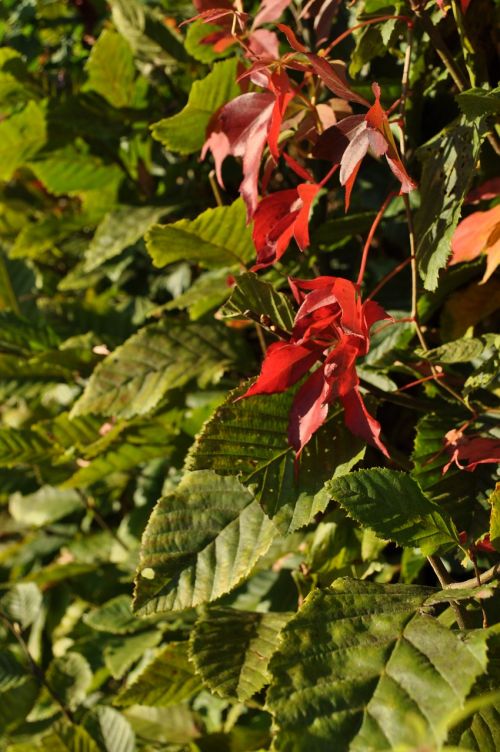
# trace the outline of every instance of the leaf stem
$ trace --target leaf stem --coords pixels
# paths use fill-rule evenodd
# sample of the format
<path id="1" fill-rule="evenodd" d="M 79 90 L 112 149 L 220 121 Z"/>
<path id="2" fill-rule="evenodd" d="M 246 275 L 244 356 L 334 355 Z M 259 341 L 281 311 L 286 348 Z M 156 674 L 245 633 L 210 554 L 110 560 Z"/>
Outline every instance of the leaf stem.
<path id="1" fill-rule="evenodd" d="M 395 191 L 391 191 L 386 198 L 379 210 L 373 222 L 371 227 L 363 249 L 359 272 L 356 284 L 360 287 L 364 276 L 368 255 L 375 232 L 382 219 L 384 214 L 392 200 L 397 195 Z"/>
<path id="2" fill-rule="evenodd" d="M 412 24 L 412 20 L 408 16 L 402 15 L 384 15 L 376 18 L 368 19 L 359 23 L 348 29 L 333 40 L 323 53 L 326 58 L 332 49 L 351 34 L 360 28 L 388 20 L 400 20 L 405 21 L 408 25 Z"/>
<path id="3" fill-rule="evenodd" d="M 117 543 L 125 550 L 127 554 L 130 554 L 131 550 L 129 546 L 122 540 L 116 531 L 114 531 L 102 516 L 95 506 L 81 489 L 77 489 L 77 492 L 82 502 L 86 508 L 94 517 L 97 523 L 101 528 L 104 531 L 110 534 Z"/>
<path id="4" fill-rule="evenodd" d="M 442 588 L 445 589 L 449 587 L 452 581 L 443 563 L 439 557 L 435 556 L 428 556 L 427 559 L 433 570 Z M 454 611 L 457 623 L 460 629 L 466 629 L 464 618 L 460 605 L 455 601 L 451 601 L 450 604 Z"/>

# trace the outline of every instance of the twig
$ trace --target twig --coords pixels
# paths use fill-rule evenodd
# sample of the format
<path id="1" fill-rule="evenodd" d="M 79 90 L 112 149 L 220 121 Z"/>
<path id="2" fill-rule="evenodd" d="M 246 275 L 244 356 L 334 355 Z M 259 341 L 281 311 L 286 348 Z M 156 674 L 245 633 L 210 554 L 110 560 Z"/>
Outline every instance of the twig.
<path id="1" fill-rule="evenodd" d="M 433 570 L 442 588 L 447 589 L 451 584 L 451 580 L 443 563 L 439 557 L 433 556 L 428 556 L 427 559 Z M 455 601 L 451 601 L 450 604 L 454 611 L 457 623 L 460 629 L 466 629 L 464 618 L 460 605 Z"/>
<path id="2" fill-rule="evenodd" d="M 481 586 L 495 578 L 497 574 L 500 574 L 500 562 L 498 562 L 486 571 L 479 575 L 476 574 L 473 578 L 459 582 L 452 582 L 447 585 L 447 588 L 454 588 L 456 589 L 474 587 L 478 585 Z"/>
<path id="3" fill-rule="evenodd" d="M 60 708 L 62 712 L 69 722 L 74 723 L 74 719 L 71 712 L 48 682 L 43 671 L 34 659 L 29 650 L 28 646 L 23 637 L 20 626 L 17 622 L 12 622 L 4 612 L 0 611 L 0 620 L 8 630 L 14 637 L 20 646 L 28 662 L 31 672 L 40 685 L 44 687 L 56 703 Z"/>
<path id="4" fill-rule="evenodd" d="M 412 9 L 431 41 L 437 53 L 441 59 L 460 92 L 467 88 L 467 82 L 465 77 L 453 58 L 437 27 L 432 22 L 425 9 L 420 3 L 411 2 Z"/>
<path id="5" fill-rule="evenodd" d="M 109 533 L 114 539 L 127 553 L 132 552 L 130 548 L 120 537 L 117 532 L 112 529 L 97 509 L 94 503 L 92 503 L 81 489 L 77 489 L 77 492 L 82 502 L 88 511 L 94 516 L 96 521 L 102 530 Z"/>
<path id="6" fill-rule="evenodd" d="M 214 169 L 211 169 L 208 176 L 209 181 L 217 206 L 220 207 L 224 205 L 222 198 L 216 178 Z"/>

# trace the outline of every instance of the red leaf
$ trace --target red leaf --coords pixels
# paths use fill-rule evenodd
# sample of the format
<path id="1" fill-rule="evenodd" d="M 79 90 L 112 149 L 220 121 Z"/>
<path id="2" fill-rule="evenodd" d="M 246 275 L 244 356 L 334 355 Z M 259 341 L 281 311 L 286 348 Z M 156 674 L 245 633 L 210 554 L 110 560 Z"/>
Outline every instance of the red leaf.
<path id="1" fill-rule="evenodd" d="M 318 358 L 317 352 L 305 346 L 280 342 L 269 345 L 258 379 L 240 399 L 257 394 L 269 394 L 281 392 L 294 385 L 301 377 L 305 375 Z"/>
<path id="2" fill-rule="evenodd" d="M 288 105 L 295 95 L 295 93 L 285 72 L 274 72 L 271 76 L 268 84 L 269 88 L 275 96 L 275 101 L 272 114 L 268 137 L 268 143 L 270 151 L 276 162 L 279 158 L 278 139 L 283 119 Z"/>
<path id="3" fill-rule="evenodd" d="M 307 56 L 314 70 L 328 88 L 339 97 L 348 101 L 353 101 L 369 107 L 368 101 L 351 90 L 345 77 L 344 68 L 342 65 L 329 63 L 326 59 L 314 54 L 310 53 Z"/>
<path id="4" fill-rule="evenodd" d="M 496 177 L 485 181 L 476 188 L 468 193 L 465 203 L 475 203 L 484 200 L 490 200 L 500 195 L 500 177 Z"/>
<path id="5" fill-rule="evenodd" d="M 298 457 L 304 447 L 327 418 L 328 412 L 327 398 L 329 386 L 324 377 L 321 366 L 304 383 L 296 394 L 289 417 L 288 438 L 289 443 L 295 450 Z"/>
<path id="6" fill-rule="evenodd" d="M 262 153 L 265 145 L 274 107 L 275 97 L 270 93 L 249 93 L 240 95 L 220 109 L 208 130 L 208 137 L 202 149 L 201 158 L 204 158 L 208 150 L 213 153 L 218 181 L 222 185 L 221 167 L 224 160 L 228 155 L 243 157 L 243 180 L 240 186 L 240 192 L 246 204 L 249 218 L 253 215 L 257 204 L 258 190 L 258 177 Z"/>
<path id="7" fill-rule="evenodd" d="M 500 204 L 487 211 L 483 212 L 476 212 L 460 222 L 451 240 L 452 256 L 449 266 L 459 263 L 473 260 L 483 253 L 487 254 L 487 260 L 486 271 L 480 283 L 487 281 L 500 263 Z"/>
<path id="8" fill-rule="evenodd" d="M 291 189 L 274 193 L 261 200 L 254 215 L 254 223 L 253 238 L 257 253 L 257 263 L 252 270 L 263 268 L 279 260 L 287 248 L 293 235 L 302 251 L 309 245 L 308 223 L 311 205 L 320 188 L 317 184 L 302 184 L 296 189 Z"/>
<path id="9" fill-rule="evenodd" d="M 265 23 L 269 23 L 277 20 L 281 16 L 284 11 L 290 4 L 292 0 L 263 0 L 260 5 L 261 5 L 260 9 L 253 23 L 253 28 L 256 28 Z"/>
<path id="10" fill-rule="evenodd" d="M 250 34 L 247 42 L 247 46 L 254 58 L 266 60 L 268 61 L 275 60 L 279 57 L 279 41 L 277 35 L 272 31 L 265 29 L 257 29 Z"/>
<path id="11" fill-rule="evenodd" d="M 386 457 L 390 456 L 388 451 L 380 439 L 381 426 L 378 421 L 369 414 L 367 410 L 359 390 L 356 388 L 347 395 L 341 398 L 344 409 L 344 418 L 347 428 L 354 434 L 365 440 L 369 444 L 379 449 Z"/>
<path id="12" fill-rule="evenodd" d="M 294 32 L 288 25 L 282 24 L 277 24 L 277 26 L 285 35 L 291 47 L 297 52 L 303 53 L 307 53 L 307 48 L 299 42 Z"/>
<path id="13" fill-rule="evenodd" d="M 464 469 L 470 472 L 474 471 L 478 464 L 495 463 L 500 463 L 500 440 L 496 439 L 478 436 L 472 437 L 464 435 L 461 430 L 451 430 L 445 436 L 445 449 L 452 457 L 442 470 L 443 476 L 454 462 L 459 469 Z"/>

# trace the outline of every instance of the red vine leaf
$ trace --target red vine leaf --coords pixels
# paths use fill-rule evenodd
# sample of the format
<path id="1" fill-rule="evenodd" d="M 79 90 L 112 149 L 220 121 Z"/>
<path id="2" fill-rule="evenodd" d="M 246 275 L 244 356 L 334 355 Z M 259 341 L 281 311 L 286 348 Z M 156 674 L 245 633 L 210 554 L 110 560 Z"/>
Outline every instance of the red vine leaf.
<path id="1" fill-rule="evenodd" d="M 475 212 L 460 222 L 456 229 L 451 241 L 452 257 L 449 263 L 450 266 L 459 263 L 473 260 L 483 253 L 487 254 L 487 261 L 485 273 L 480 284 L 486 283 L 500 263 L 500 204 L 487 211 L 483 212 Z"/>

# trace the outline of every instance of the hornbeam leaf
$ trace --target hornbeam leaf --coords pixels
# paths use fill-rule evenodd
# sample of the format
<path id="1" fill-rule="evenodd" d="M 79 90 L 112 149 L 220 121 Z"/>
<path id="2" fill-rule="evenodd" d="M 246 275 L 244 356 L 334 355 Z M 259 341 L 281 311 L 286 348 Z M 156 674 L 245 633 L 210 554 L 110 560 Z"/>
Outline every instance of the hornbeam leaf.
<path id="1" fill-rule="evenodd" d="M 117 596 L 83 616 L 83 621 L 90 627 L 100 632 L 107 632 L 116 635 L 120 635 L 138 632 L 148 628 L 151 624 L 146 620 L 141 620 L 134 616 L 131 609 L 131 601 L 129 596 L 124 594 Z"/>
<path id="2" fill-rule="evenodd" d="M 105 664 L 111 675 L 116 679 L 121 679 L 130 668 L 135 663 L 144 656 L 145 652 L 150 648 L 156 647 L 162 638 L 162 633 L 158 630 L 138 633 L 128 636 L 123 636 L 107 639 L 104 647 L 103 654 Z"/>
<path id="3" fill-rule="evenodd" d="M 68 652 L 63 655 L 55 657 L 51 663 L 47 671 L 47 680 L 50 686 L 65 705 L 71 709 L 75 709 L 84 699 L 92 680 L 92 671 L 87 661 L 81 654 L 74 652 Z M 47 700 L 52 701 L 52 697 L 47 694 Z"/>
<path id="4" fill-rule="evenodd" d="M 268 549 L 276 534 L 275 527 L 265 515 L 251 493 L 233 477 L 223 478 L 210 471 L 200 471 L 186 475 L 177 488 L 159 501 L 150 518 L 143 537 L 139 567 L 136 583 L 134 610 L 141 615 L 186 609 L 214 600 L 228 592 L 250 573 L 257 561 Z"/>
<path id="5" fill-rule="evenodd" d="M 475 173 L 481 140 L 478 120 L 469 125 L 463 117 L 459 122 L 443 130 L 420 149 L 423 166 L 420 190 L 422 201 L 415 218 L 415 230 L 417 241 L 417 255 L 419 270 L 427 290 L 435 290 L 438 284 L 439 272 L 445 267 L 451 252 L 451 239 L 460 218 L 462 204 Z"/>
<path id="6" fill-rule="evenodd" d="M 163 119 L 152 125 L 153 136 L 169 149 L 182 154 L 188 154 L 198 151 L 202 146 L 205 140 L 206 130 L 211 117 L 222 105 L 236 97 L 241 92 L 236 81 L 238 60 L 235 56 L 231 58 L 214 64 L 211 72 L 203 80 L 195 81 L 190 90 L 188 102 L 182 111 L 171 117 Z"/>
<path id="7" fill-rule="evenodd" d="M 380 538 L 392 540 L 401 546 L 420 547 L 424 555 L 430 555 L 443 545 L 458 544 L 458 535 L 452 521 L 438 505 L 425 496 L 418 484 L 412 477 L 404 473 L 378 468 L 349 473 L 326 484 L 333 498 L 356 520 L 363 526 L 373 530 Z"/>
<path id="8" fill-rule="evenodd" d="M 431 589 L 415 586 L 383 585 L 346 579 L 337 580 L 329 589 L 314 591 L 283 630 L 281 646 L 271 659 L 270 670 L 273 678 L 268 693 L 268 709 L 273 713 L 278 730 L 274 745 L 277 751 L 313 752 L 384 752 L 404 748 L 441 749 L 456 711 L 462 707 L 477 677 L 485 671 L 487 662 L 486 629 L 468 633 L 456 633 L 442 626 L 436 619 L 421 612 L 421 607 Z"/>
<path id="9" fill-rule="evenodd" d="M 248 272 L 237 278 L 235 287 L 230 298 L 223 308 L 221 313 L 225 318 L 243 317 L 248 309 L 258 316 L 264 316 L 272 323 L 287 332 L 292 330 L 295 313 L 287 297 L 274 289 L 273 285 L 260 279 L 255 273 Z"/>
<path id="10" fill-rule="evenodd" d="M 84 268 L 85 272 L 90 272 L 100 266 L 103 262 L 120 254 L 122 250 L 136 243 L 145 233 L 151 225 L 164 215 L 173 209 L 147 206 L 142 207 L 122 206 L 115 211 L 106 214 L 97 229 L 85 253 L 85 259 Z"/>
<path id="11" fill-rule="evenodd" d="M 38 152 L 45 143 L 46 139 L 46 124 L 43 110 L 34 101 L 30 101 L 23 110 L 0 122 L 0 180 L 9 180 L 15 170 L 21 166 Z"/>
<path id="12" fill-rule="evenodd" d="M 96 367 L 81 397 L 74 405 L 71 416 L 93 413 L 127 418 L 146 413 L 157 405 L 168 390 L 182 386 L 193 378 L 197 378 L 199 385 L 205 385 L 217 381 L 235 358 L 235 351 L 228 341 L 226 331 L 223 327 L 194 324 L 184 325 L 177 322 L 163 321 L 156 324 L 145 326 L 109 355 Z"/>
<path id="13" fill-rule="evenodd" d="M 97 157 L 77 150 L 72 146 L 52 152 L 42 159 L 30 162 L 29 167 L 53 195 L 76 194 L 85 191 L 98 190 L 103 191 L 105 187 L 116 184 L 123 176 L 121 169 L 115 164 L 105 164 Z"/>
<path id="14" fill-rule="evenodd" d="M 44 752 L 102 752 L 102 748 L 99 748 L 88 732 L 83 727 L 73 723 L 69 723 L 62 721 L 53 726 L 50 733 L 41 740 L 37 748 Z"/>
<path id="15" fill-rule="evenodd" d="M 85 716 L 84 725 L 94 740 L 96 740 L 100 749 L 104 752 L 135 752 L 136 748 L 135 735 L 128 720 L 120 713 L 116 710 L 108 706 L 98 706 L 91 709 L 89 714 Z"/>
<path id="16" fill-rule="evenodd" d="M 307 524 L 328 505 L 330 495 L 323 484 L 332 477 L 347 473 L 364 454 L 363 442 L 352 435 L 344 426 L 340 409 L 331 410 L 331 417 L 302 452 L 299 468 L 295 468 L 295 454 L 287 439 L 287 427 L 294 394 L 292 390 L 276 395 L 262 395 L 235 402 L 236 397 L 246 391 L 243 387 L 229 395 L 225 403 L 217 409 L 200 434 L 187 459 L 186 465 L 189 470 L 210 469 L 223 476 L 236 474 L 243 483 L 250 486 L 266 512 L 283 532 L 295 530 Z"/>
<path id="17" fill-rule="evenodd" d="M 133 98 L 134 92 L 135 66 L 132 51 L 127 41 L 119 33 L 105 28 L 93 46 L 85 66 L 88 76 L 84 90 L 89 89 L 94 90 L 108 101 L 113 106 L 117 108 L 130 106 Z"/>
<path id="18" fill-rule="evenodd" d="M 5 595 L 0 600 L 0 609 L 8 616 L 10 620 L 17 623 L 24 629 L 32 624 L 38 615 L 42 604 L 42 594 L 39 588 L 33 583 L 18 583 Z"/>
<path id="19" fill-rule="evenodd" d="M 3 733 L 10 731 L 22 722 L 33 706 L 39 692 L 39 686 L 34 678 L 17 660 L 8 650 L 1 650 L 0 655 L 0 728 Z"/>
<path id="20" fill-rule="evenodd" d="M 83 509 L 81 497 L 74 491 L 61 489 L 50 486 L 43 486 L 31 494 L 23 495 L 18 492 L 11 495 L 9 501 L 9 511 L 14 520 L 22 524 L 28 526 L 42 527 L 63 518 L 79 509 Z"/>
<path id="21" fill-rule="evenodd" d="M 0 467 L 10 467 L 15 465 L 28 463 L 31 465 L 35 464 L 49 457 L 53 454 L 53 447 L 41 437 L 36 435 L 33 431 L 26 429 L 0 428 Z"/>
<path id="22" fill-rule="evenodd" d="M 182 219 L 174 223 L 165 225 L 154 225 L 146 235 L 146 246 L 155 266 L 161 267 L 181 260 L 199 264 L 206 268 L 215 268 L 238 265 L 245 265 L 254 255 L 254 249 L 250 233 L 246 224 L 246 212 L 242 200 L 238 199 L 232 205 L 208 209 L 193 220 Z"/>
<path id="23" fill-rule="evenodd" d="M 191 636 L 191 656 L 197 671 L 211 690 L 222 697 L 235 697 L 242 701 L 249 699 L 267 683 L 269 679 L 267 668 L 270 659 L 277 647 L 278 635 L 291 616 L 291 613 L 264 613 L 239 611 L 234 609 L 213 607 L 208 609 L 197 622 Z"/>
<path id="24" fill-rule="evenodd" d="M 189 662 L 187 643 L 171 643 L 153 659 L 129 686 L 124 688 L 116 697 L 115 704 L 120 707 L 128 707 L 136 704 L 149 706 L 160 707 L 175 705 L 190 698 L 200 690 L 202 685 L 200 677 L 195 674 L 193 665 Z"/>

